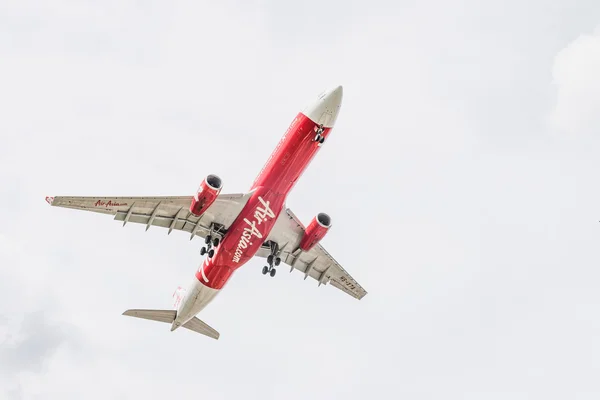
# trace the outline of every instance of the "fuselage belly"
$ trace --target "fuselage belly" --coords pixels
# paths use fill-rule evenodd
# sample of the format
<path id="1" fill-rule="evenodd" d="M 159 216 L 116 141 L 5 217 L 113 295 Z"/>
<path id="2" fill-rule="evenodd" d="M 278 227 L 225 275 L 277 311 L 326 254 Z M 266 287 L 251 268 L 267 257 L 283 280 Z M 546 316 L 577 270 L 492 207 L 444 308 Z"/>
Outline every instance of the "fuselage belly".
<path id="1" fill-rule="evenodd" d="M 250 189 L 251 197 L 217 246 L 212 257 L 206 257 L 196 272 L 194 281 L 179 304 L 175 326 L 183 325 L 186 321 L 192 318 L 206 306 L 226 284 L 236 270 L 245 264 L 258 252 L 274 225 L 285 205 L 286 198 L 297 182 L 320 148 L 319 143 L 315 141 L 315 135 L 320 127 L 321 136 L 326 138 L 333 127 L 341 102 L 341 86 L 323 95 L 317 102 L 296 116 L 262 169 Z"/>

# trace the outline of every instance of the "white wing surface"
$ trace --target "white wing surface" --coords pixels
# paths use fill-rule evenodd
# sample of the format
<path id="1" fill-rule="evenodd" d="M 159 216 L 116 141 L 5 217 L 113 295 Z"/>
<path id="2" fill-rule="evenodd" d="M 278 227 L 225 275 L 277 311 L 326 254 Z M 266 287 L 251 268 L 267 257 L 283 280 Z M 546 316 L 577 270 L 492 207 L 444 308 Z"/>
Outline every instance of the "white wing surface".
<path id="1" fill-rule="evenodd" d="M 173 229 L 190 233 L 190 240 L 197 236 L 204 238 L 210 233 L 211 226 L 218 229 L 217 234 L 224 234 L 239 214 L 251 196 L 251 192 L 243 194 L 221 194 L 199 219 L 189 212 L 189 207 L 193 196 L 131 197 L 69 197 L 65 196 L 47 197 L 47 202 L 53 206 L 75 209 L 113 215 L 115 220 L 123 221 L 123 225 L 130 223 L 144 224 L 148 230 L 151 226 L 167 228 L 169 235 Z M 306 229 L 290 209 L 286 208 L 280 215 L 267 239 L 280 245 L 280 259 L 291 267 L 290 272 L 296 269 L 304 273 L 304 280 L 309 276 L 324 285 L 330 284 L 357 299 L 361 299 L 368 293 L 319 243 L 307 252 L 301 251 L 298 247 Z M 266 258 L 270 252 L 268 246 L 263 246 L 256 255 Z"/>
<path id="2" fill-rule="evenodd" d="M 46 201 L 53 206 L 75 209 L 113 215 L 115 220 L 123 221 L 123 225 L 130 223 L 145 224 L 147 230 L 152 226 L 167 228 L 169 234 L 174 230 L 184 231 L 190 233 L 190 240 L 197 236 L 204 237 L 210 233 L 211 226 L 217 226 L 217 234 L 223 234 L 228 229 L 244 207 L 252 193 L 244 194 L 220 194 L 214 202 L 201 217 L 196 217 L 189 210 L 193 196 L 133 197 L 69 197 L 65 196 L 47 197 Z"/>
<path id="3" fill-rule="evenodd" d="M 280 256 L 282 262 L 287 264 L 291 267 L 290 272 L 296 269 L 304 273 L 304 280 L 309 276 L 324 285 L 328 283 L 355 298 L 360 300 L 368 293 L 320 244 L 315 245 L 309 252 L 302 252 L 298 247 L 306 229 L 292 211 L 287 207 L 280 215 L 267 239 L 276 242 L 280 249 Z M 266 258 L 270 253 L 269 248 L 263 247 L 257 255 Z"/>

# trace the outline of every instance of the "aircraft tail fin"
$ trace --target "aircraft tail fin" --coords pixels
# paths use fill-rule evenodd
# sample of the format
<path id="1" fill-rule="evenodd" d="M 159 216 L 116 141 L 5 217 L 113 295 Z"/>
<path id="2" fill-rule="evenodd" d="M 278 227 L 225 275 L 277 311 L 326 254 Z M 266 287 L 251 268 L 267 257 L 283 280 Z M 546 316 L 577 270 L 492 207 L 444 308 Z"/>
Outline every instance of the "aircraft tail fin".
<path id="1" fill-rule="evenodd" d="M 123 315 L 167 323 L 173 323 L 175 320 L 177 312 L 176 310 L 158 310 L 136 309 L 131 309 L 124 312 Z M 181 325 L 185 328 L 212 338 L 218 339 L 221 334 L 207 324 L 196 317 L 194 317 L 183 325 Z M 170 330 L 174 330 L 177 326 L 173 326 Z"/>

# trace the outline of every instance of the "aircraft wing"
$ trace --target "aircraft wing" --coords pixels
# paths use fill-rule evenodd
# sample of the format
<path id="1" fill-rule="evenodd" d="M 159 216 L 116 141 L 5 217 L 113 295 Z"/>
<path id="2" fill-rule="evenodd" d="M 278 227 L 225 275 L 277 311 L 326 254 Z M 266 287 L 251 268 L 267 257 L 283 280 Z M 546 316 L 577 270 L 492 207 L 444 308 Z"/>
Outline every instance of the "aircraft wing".
<path id="1" fill-rule="evenodd" d="M 173 229 L 190 233 L 190 240 L 197 236 L 204 238 L 210 233 L 211 224 L 217 224 L 223 230 L 216 232 L 222 234 L 228 229 L 244 207 L 252 193 L 243 194 L 220 194 L 217 198 L 201 217 L 196 217 L 189 210 L 193 196 L 131 197 L 68 197 L 64 196 L 46 197 L 46 201 L 53 206 L 61 207 L 106 214 L 114 216 L 114 220 L 123 221 L 123 226 L 127 223 L 136 223 L 146 225 L 146 231 L 152 226 L 156 226 L 168 229 L 168 235 Z"/>
<path id="2" fill-rule="evenodd" d="M 304 273 L 304 280 L 309 276 L 324 285 L 328 283 L 355 298 L 360 300 L 368 293 L 318 242 L 309 252 L 302 252 L 298 247 L 304 234 L 304 226 L 290 209 L 286 208 L 280 215 L 267 239 L 278 243 L 281 252 L 279 256 L 282 262 L 287 264 L 291 267 L 290 272 L 296 269 Z M 263 246 L 256 255 L 266 258 L 270 253 L 270 249 Z"/>

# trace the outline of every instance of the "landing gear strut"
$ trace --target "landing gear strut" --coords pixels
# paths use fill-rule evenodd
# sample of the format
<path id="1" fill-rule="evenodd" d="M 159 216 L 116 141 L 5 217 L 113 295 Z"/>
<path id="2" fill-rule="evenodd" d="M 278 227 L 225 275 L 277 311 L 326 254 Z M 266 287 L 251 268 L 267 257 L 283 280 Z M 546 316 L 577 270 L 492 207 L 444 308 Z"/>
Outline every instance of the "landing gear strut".
<path id="1" fill-rule="evenodd" d="M 208 254 L 208 258 L 212 258 L 214 255 L 215 251 L 213 247 L 217 247 L 218 246 L 220 242 L 220 238 L 218 237 L 213 237 L 212 233 L 212 229 L 210 234 L 206 236 L 205 241 L 206 246 L 202 247 L 200 251 L 200 255 Z"/>
<path id="2" fill-rule="evenodd" d="M 321 124 L 317 127 L 315 127 L 316 134 L 315 135 L 314 141 L 318 143 L 318 146 L 322 145 L 324 143 L 325 139 L 324 135 L 323 137 L 324 129 L 322 124 Z"/>
<path id="3" fill-rule="evenodd" d="M 271 250 L 271 254 L 267 258 L 268 266 L 264 266 L 262 270 L 263 275 L 269 274 L 272 277 L 274 277 L 276 273 L 276 269 L 273 267 L 281 264 L 281 258 L 277 255 L 278 251 L 278 244 L 271 242 L 270 244 Z"/>

